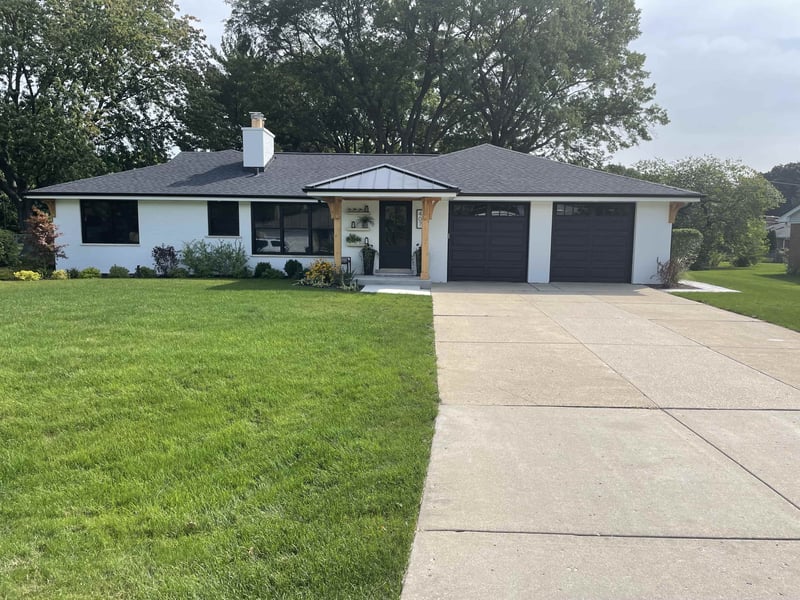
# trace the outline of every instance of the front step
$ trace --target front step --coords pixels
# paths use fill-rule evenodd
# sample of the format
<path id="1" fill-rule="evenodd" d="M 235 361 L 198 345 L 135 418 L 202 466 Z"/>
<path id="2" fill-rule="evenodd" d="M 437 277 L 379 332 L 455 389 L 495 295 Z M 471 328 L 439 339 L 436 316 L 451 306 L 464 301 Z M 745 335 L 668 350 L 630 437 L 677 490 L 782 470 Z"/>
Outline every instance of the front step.
<path id="1" fill-rule="evenodd" d="M 397 286 L 402 287 L 418 287 L 421 289 L 431 289 L 431 284 L 430 280 L 420 280 L 417 276 L 409 274 L 377 274 L 368 276 L 364 275 L 356 275 L 355 278 L 361 285 L 377 285 L 385 287 Z"/>

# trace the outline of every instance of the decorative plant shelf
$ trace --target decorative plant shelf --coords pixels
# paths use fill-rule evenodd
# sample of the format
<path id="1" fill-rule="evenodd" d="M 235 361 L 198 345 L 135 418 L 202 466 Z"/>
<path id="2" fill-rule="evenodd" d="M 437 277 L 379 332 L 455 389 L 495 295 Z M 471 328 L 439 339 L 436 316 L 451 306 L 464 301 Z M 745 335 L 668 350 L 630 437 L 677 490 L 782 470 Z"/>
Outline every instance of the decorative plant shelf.
<path id="1" fill-rule="evenodd" d="M 362 208 L 348 208 L 344 211 L 349 214 L 367 214 L 370 212 L 368 206 L 366 206 Z"/>

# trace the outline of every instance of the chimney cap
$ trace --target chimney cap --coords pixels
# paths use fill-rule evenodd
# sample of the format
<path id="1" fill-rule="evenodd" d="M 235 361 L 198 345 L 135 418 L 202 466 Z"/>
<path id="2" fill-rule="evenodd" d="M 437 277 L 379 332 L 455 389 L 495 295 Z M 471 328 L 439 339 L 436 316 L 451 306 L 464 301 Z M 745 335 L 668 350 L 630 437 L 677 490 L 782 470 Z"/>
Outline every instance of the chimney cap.
<path id="1" fill-rule="evenodd" d="M 254 111 L 252 111 L 248 113 L 251 119 L 251 120 L 256 119 L 263 120 L 264 116 L 262 112 Z"/>

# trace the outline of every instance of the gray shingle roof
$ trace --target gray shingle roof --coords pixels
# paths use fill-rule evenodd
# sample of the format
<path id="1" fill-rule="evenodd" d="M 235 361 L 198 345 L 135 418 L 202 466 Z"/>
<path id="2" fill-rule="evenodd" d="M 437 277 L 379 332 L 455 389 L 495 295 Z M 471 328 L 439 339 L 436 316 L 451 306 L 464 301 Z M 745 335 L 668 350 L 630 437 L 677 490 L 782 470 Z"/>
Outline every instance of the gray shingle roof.
<path id="1" fill-rule="evenodd" d="M 700 197 L 699 193 L 577 166 L 494 146 L 490 144 L 483 144 L 478 146 L 422 160 L 404 167 L 412 172 L 439 178 L 459 185 L 462 195 L 571 195 L 650 196 Z"/>
<path id="2" fill-rule="evenodd" d="M 302 189 L 316 182 L 324 182 L 382 165 L 398 167 L 410 173 L 459 187 L 462 195 L 560 195 L 701 197 L 694 192 L 575 166 L 484 144 L 476 147 L 443 155 L 403 155 L 276 153 L 263 172 L 255 176 L 251 170 L 242 168 L 242 153 L 232 150 L 217 152 L 183 152 L 164 164 L 55 185 L 33 191 L 28 195 L 44 197 L 52 195 L 104 196 L 110 195 L 153 196 L 199 196 L 262 197 L 308 197 Z"/>

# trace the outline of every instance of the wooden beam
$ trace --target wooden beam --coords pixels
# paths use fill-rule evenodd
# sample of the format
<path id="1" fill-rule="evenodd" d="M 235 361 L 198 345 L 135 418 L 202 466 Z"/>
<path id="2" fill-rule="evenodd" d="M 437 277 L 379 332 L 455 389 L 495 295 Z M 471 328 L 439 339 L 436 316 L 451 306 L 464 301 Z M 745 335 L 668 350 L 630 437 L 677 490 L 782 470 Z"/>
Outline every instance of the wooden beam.
<path id="1" fill-rule="evenodd" d="M 51 218 L 55 218 L 56 214 L 56 203 L 54 199 L 45 199 L 41 201 L 47 208 Z"/>
<path id="2" fill-rule="evenodd" d="M 685 202 L 670 202 L 669 209 L 669 223 L 674 224 L 678 211 L 688 204 Z"/>
<path id="3" fill-rule="evenodd" d="M 432 218 L 435 206 L 439 202 L 440 198 L 434 198 L 426 197 L 422 199 L 422 236 L 421 245 L 421 272 L 419 275 L 421 280 L 430 280 L 429 265 L 430 261 L 429 244 L 429 223 Z"/>
<path id="4" fill-rule="evenodd" d="M 342 265 L 342 224 L 341 220 L 342 208 L 342 198 L 338 197 L 334 198 L 323 199 L 328 205 L 334 226 L 334 263 L 337 269 L 341 269 Z"/>

